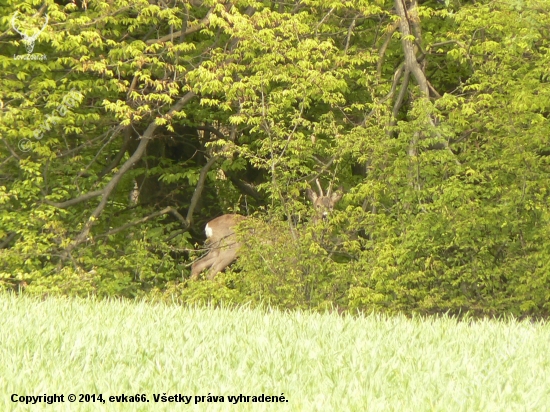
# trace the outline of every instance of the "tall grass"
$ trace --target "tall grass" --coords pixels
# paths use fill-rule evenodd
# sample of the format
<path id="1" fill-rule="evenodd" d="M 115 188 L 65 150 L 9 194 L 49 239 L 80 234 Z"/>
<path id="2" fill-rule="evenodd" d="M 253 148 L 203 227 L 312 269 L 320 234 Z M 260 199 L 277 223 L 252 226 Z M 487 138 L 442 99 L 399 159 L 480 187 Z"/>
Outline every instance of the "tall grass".
<path id="1" fill-rule="evenodd" d="M 364 316 L 355 318 L 297 312 L 287 313 L 243 309 L 233 310 L 199 308 L 191 309 L 168 305 L 51 298 L 42 301 L 0 293 L 0 410 L 107 411 L 207 410 L 242 411 L 550 411 L 550 328 L 548 324 L 507 321 L 460 322 L 446 318 L 426 320 L 397 317 Z M 65 393 L 65 403 L 28 405 L 10 402 L 11 394 L 39 395 Z M 262 395 L 279 395 L 283 392 L 288 403 L 228 403 L 228 395 Z M 70 394 L 102 394 L 107 403 L 69 403 L 66 396 Z M 193 395 L 191 404 L 154 402 L 153 394 Z M 109 403 L 108 396 L 146 394 L 149 403 Z M 194 395 L 225 396 L 224 403 L 194 403 Z"/>

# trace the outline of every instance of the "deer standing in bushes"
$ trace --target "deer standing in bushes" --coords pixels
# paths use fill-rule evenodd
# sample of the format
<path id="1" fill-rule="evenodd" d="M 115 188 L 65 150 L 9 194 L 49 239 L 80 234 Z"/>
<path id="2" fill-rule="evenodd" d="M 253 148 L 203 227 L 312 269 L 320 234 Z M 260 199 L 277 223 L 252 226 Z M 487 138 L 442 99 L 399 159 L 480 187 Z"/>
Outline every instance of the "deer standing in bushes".
<path id="1" fill-rule="evenodd" d="M 205 230 L 209 252 L 203 257 L 197 260 L 192 264 L 190 280 L 197 280 L 201 272 L 206 269 L 210 269 L 207 276 L 208 280 L 213 280 L 218 273 L 221 272 L 234 261 L 236 260 L 241 244 L 237 239 L 235 229 L 238 224 L 248 218 L 244 216 L 236 214 L 226 214 L 209 221 L 206 225 Z M 326 194 L 324 194 L 320 183 L 317 179 L 317 185 L 319 189 L 319 194 L 308 188 L 306 192 L 316 211 L 316 214 L 313 219 L 314 223 L 322 219 L 326 219 L 333 209 L 335 205 L 343 196 L 343 192 L 341 188 L 332 193 L 332 184 L 330 184 Z"/>

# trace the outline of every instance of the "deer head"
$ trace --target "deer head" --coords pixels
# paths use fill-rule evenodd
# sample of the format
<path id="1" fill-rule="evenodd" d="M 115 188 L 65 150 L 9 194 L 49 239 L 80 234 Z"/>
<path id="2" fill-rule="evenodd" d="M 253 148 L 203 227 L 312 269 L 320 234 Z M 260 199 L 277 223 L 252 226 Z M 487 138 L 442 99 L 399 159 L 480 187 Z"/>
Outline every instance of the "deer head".
<path id="1" fill-rule="evenodd" d="M 316 183 L 319 190 L 319 194 L 309 188 L 306 191 L 308 197 L 313 204 L 316 211 L 316 215 L 313 219 L 315 223 L 321 219 L 326 219 L 332 211 L 337 202 L 341 199 L 343 195 L 343 191 L 341 186 L 336 192 L 332 192 L 332 183 L 330 183 L 327 192 L 325 196 L 321 185 L 318 179 L 316 179 Z"/>
<path id="2" fill-rule="evenodd" d="M 208 280 L 213 280 L 218 273 L 221 272 L 235 260 L 241 245 L 237 238 L 235 231 L 236 226 L 248 217 L 235 214 L 225 214 L 208 222 L 205 229 L 209 251 L 206 255 L 192 264 L 191 269 L 191 280 L 197 280 L 201 272 L 206 269 L 209 269 L 207 276 Z M 312 202 L 317 212 L 314 221 L 326 218 L 333 209 L 335 204 L 342 198 L 343 194 L 341 188 L 337 191 L 333 193 L 330 185 L 325 196 L 318 180 L 317 183 L 319 190 L 319 194 L 310 189 L 307 190 L 307 195 Z"/>

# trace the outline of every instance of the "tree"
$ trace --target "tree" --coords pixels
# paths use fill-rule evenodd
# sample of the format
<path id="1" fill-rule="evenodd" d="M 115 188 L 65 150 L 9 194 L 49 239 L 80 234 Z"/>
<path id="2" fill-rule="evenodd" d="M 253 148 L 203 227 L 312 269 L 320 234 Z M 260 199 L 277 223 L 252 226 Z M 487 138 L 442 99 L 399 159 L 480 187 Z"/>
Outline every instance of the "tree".
<path id="1" fill-rule="evenodd" d="M 280 250 L 294 249 L 303 262 L 301 275 L 271 290 L 273 299 L 283 306 L 366 308 L 428 312 L 472 310 L 481 313 L 546 314 L 548 307 L 548 162 L 548 1 L 477 3 L 348 0 L 256 1 L 251 0 L 88 1 L 85 5 L 10 1 L 1 8 L 0 37 L 2 47 L 0 177 L 0 283 L 32 291 L 134 296 L 154 289 L 180 293 L 184 300 L 225 297 L 240 301 L 255 300 L 263 279 L 275 272 L 260 269 L 252 247 L 238 270 L 205 285 L 186 282 L 193 241 L 200 241 L 202 223 L 225 212 L 259 213 L 282 240 Z M 325 236 L 294 222 L 308 210 L 303 191 L 316 179 L 347 187 L 346 204 L 334 218 Z M 25 60 L 24 36 L 43 26 L 47 14 L 49 21 L 35 40 L 34 54 L 46 60 Z M 11 21 L 17 10 L 18 33 Z"/>

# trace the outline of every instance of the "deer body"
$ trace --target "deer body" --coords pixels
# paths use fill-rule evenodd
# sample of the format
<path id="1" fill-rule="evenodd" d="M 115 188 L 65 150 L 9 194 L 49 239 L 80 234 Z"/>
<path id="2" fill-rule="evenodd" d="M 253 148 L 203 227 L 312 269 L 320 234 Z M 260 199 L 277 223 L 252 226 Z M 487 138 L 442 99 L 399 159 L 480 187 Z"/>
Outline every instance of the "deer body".
<path id="1" fill-rule="evenodd" d="M 192 264 L 191 269 L 191 280 L 197 280 L 201 272 L 206 269 L 210 269 L 207 275 L 208 280 L 213 280 L 217 273 L 221 272 L 235 260 L 241 245 L 237 238 L 235 231 L 236 226 L 248 217 L 236 214 L 225 214 L 214 219 L 208 222 L 205 229 L 209 251 L 206 255 Z M 330 186 L 325 196 L 323 193 L 320 183 L 317 181 L 319 189 L 319 194 L 308 188 L 307 195 L 312 202 L 317 212 L 313 222 L 327 218 L 328 214 L 332 211 L 334 206 L 343 196 L 343 192 L 340 190 L 332 193 Z"/>
<path id="2" fill-rule="evenodd" d="M 222 271 L 236 259 L 237 253 L 241 246 L 234 230 L 238 223 L 247 218 L 245 216 L 234 214 L 225 214 L 214 219 L 208 222 L 205 228 L 208 244 L 210 249 L 206 256 L 194 262 L 191 269 L 191 280 L 197 280 L 199 275 L 204 269 L 210 268 L 207 278 L 212 280 L 218 272 Z"/>

